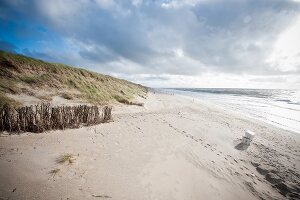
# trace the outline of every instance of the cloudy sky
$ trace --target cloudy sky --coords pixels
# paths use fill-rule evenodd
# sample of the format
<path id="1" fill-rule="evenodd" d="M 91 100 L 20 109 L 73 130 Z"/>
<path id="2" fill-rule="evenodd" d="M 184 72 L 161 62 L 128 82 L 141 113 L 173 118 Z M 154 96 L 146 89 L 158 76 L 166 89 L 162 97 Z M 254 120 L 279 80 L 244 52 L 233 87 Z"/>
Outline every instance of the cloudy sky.
<path id="1" fill-rule="evenodd" d="M 0 49 L 18 53 L 54 62 L 59 62 L 76 66 L 130 80 L 153 87 L 235 87 L 258 88 L 290 88 L 300 89 L 300 0 L 295 0 L 0 0 Z"/>

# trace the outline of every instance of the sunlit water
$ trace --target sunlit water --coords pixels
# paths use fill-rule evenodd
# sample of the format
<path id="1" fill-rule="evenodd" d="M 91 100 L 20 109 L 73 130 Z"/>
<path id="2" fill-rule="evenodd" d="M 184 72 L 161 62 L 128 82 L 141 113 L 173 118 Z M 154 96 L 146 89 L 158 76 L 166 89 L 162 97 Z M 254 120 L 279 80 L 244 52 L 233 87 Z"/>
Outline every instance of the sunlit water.
<path id="1" fill-rule="evenodd" d="M 164 89 L 167 91 L 180 94 L 189 96 L 213 103 L 217 105 L 243 114 L 250 117 L 255 118 L 274 125 L 282 128 L 288 130 L 300 133 L 300 90 L 271 90 L 249 89 L 204 89 L 190 88 L 188 89 Z"/>

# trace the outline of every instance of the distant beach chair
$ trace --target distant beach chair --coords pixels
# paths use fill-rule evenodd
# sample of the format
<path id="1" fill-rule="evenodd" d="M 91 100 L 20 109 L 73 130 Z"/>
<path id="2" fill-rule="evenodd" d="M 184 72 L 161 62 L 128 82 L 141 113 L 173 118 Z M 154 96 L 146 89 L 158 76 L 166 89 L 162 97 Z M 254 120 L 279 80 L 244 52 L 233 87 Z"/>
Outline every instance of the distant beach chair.
<path id="1" fill-rule="evenodd" d="M 242 144 L 243 143 L 247 145 L 251 145 L 250 144 L 252 141 L 255 135 L 256 134 L 252 131 L 248 130 L 245 132 L 245 136 L 243 136 L 242 140 Z"/>

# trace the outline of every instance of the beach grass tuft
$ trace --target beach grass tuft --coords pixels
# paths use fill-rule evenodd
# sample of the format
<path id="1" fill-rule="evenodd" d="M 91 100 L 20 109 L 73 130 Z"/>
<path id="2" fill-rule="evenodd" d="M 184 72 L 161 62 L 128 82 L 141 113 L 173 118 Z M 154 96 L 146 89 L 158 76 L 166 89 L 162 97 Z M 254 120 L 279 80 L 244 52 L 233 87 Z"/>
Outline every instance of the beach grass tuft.
<path id="1" fill-rule="evenodd" d="M 70 100 L 71 100 L 75 98 L 70 94 L 68 93 L 64 93 L 60 96 L 65 99 Z"/>
<path id="2" fill-rule="evenodd" d="M 53 169 L 48 173 L 51 174 L 53 177 L 54 178 L 56 174 L 61 170 L 57 168 L 55 169 Z"/>
<path id="3" fill-rule="evenodd" d="M 18 102 L 11 98 L 6 96 L 3 92 L 0 92 L 0 107 L 7 106 L 11 108 L 16 108 L 20 106 L 21 104 L 22 103 Z"/>
<path id="4" fill-rule="evenodd" d="M 68 164 L 72 164 L 74 161 L 73 155 L 71 154 L 64 154 L 60 155 L 56 160 L 56 163 L 60 164 L 64 164 L 64 163 L 68 162 Z"/>

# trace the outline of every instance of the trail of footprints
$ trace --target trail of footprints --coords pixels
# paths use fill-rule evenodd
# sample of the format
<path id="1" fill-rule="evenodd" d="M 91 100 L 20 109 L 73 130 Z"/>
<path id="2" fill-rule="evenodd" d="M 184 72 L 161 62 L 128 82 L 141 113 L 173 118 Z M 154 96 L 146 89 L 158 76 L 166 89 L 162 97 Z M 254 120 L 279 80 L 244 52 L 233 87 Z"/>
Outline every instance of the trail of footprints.
<path id="1" fill-rule="evenodd" d="M 229 162 L 232 168 L 233 167 L 234 167 L 236 163 L 242 162 L 246 162 L 244 160 L 240 159 L 239 160 L 235 159 L 230 155 L 229 154 L 225 155 L 222 151 L 217 151 L 217 148 L 210 144 L 206 142 L 201 139 L 196 137 L 191 134 L 190 134 L 183 130 L 182 131 L 175 127 L 170 123 L 163 117 L 159 119 L 157 117 L 157 121 L 161 121 L 166 124 L 172 129 L 176 132 L 172 132 L 174 133 L 178 133 L 185 137 L 194 141 L 195 142 L 199 143 L 205 148 L 211 151 L 216 153 L 216 155 L 224 158 L 224 162 Z M 237 171 L 235 171 L 238 169 L 244 172 L 245 175 L 251 178 L 254 178 L 254 175 L 252 171 L 244 165 L 235 169 L 233 172 L 232 169 L 227 168 L 231 173 L 233 175 L 237 176 L 241 176 L 242 174 Z M 143 133 L 140 127 L 136 126 L 135 127 L 138 132 L 139 132 Z M 262 181 L 257 177 L 256 177 L 258 181 Z M 135 124 L 127 124 L 132 126 Z M 213 163 L 215 163 L 215 161 L 210 161 Z"/>
<path id="2" fill-rule="evenodd" d="M 212 152 L 215 152 L 217 156 L 218 156 L 224 159 L 223 163 L 224 162 L 229 163 L 229 166 L 224 168 L 224 166 L 222 166 L 214 165 L 214 170 L 221 172 L 221 171 L 226 170 L 233 176 L 239 177 L 240 176 L 247 176 L 248 180 L 252 180 L 248 183 L 252 182 L 254 185 L 257 185 L 257 181 L 260 182 L 264 182 L 266 181 L 257 176 L 255 176 L 253 172 L 248 168 L 244 165 L 246 161 L 242 159 L 238 159 L 238 160 L 234 158 L 230 155 L 229 154 L 225 154 L 221 151 L 218 151 L 217 148 L 203 140 L 192 135 L 183 130 L 180 130 L 172 125 L 172 124 L 168 122 L 164 116 L 161 116 L 161 118 L 156 118 L 157 123 L 158 122 L 162 122 L 161 121 L 172 129 L 174 130 L 173 135 L 177 133 L 195 142 L 200 143 L 203 147 Z M 136 132 L 143 133 L 142 129 L 138 126 L 134 125 L 133 123 L 129 123 L 125 122 L 128 126 L 133 127 L 135 128 L 134 132 Z M 235 164 L 240 162 L 245 162 L 240 166 Z M 215 160 L 211 160 L 212 163 L 216 164 Z M 232 179 L 232 177 L 228 176 L 227 177 L 227 178 Z M 145 119 L 141 120 L 141 121 L 145 122 L 146 120 Z"/>
<path id="3" fill-rule="evenodd" d="M 168 124 L 169 127 L 173 129 L 178 133 L 184 136 L 185 137 L 190 139 L 196 142 L 200 142 L 204 147 L 213 152 L 216 152 L 217 156 L 223 156 L 225 162 L 229 162 L 232 166 L 235 166 L 235 163 L 243 162 L 247 162 L 245 160 L 241 159 L 238 160 L 233 158 L 232 156 L 228 154 L 226 155 L 221 151 L 217 151 L 217 149 L 211 145 L 212 144 L 207 143 L 201 139 L 194 136 L 188 133 L 185 132 L 187 131 L 181 131 L 177 128 L 163 119 L 163 122 Z M 255 177 L 255 176 L 251 170 L 249 168 L 244 165 L 238 168 L 239 169 L 245 172 L 244 174 L 252 179 Z M 233 175 L 237 176 L 241 176 L 242 174 L 237 171 L 232 171 L 231 169 L 227 168 L 231 173 Z M 264 182 L 258 177 L 256 177 L 258 181 Z M 211 162 L 214 163 L 216 162 L 212 160 Z M 255 180 L 254 183 L 256 184 Z"/>
<path id="4" fill-rule="evenodd" d="M 245 176 L 248 177 L 246 182 L 251 183 L 252 187 L 257 187 L 254 185 L 257 185 L 259 181 L 260 182 L 266 183 L 266 180 L 262 179 L 258 176 L 255 175 L 252 170 L 245 166 L 246 162 L 245 160 L 241 159 L 236 159 L 231 156 L 231 155 L 223 153 L 222 151 L 218 151 L 217 148 L 203 140 L 192 135 L 183 130 L 180 130 L 167 121 L 165 116 L 157 117 L 157 115 L 155 119 L 158 123 L 162 122 L 174 130 L 170 133 L 174 134 L 178 133 L 179 134 L 186 138 L 198 143 L 200 143 L 203 147 L 209 151 L 217 153 L 216 154 L 216 155 L 224 159 L 223 161 L 224 163 L 228 163 L 230 165 L 216 165 L 216 161 L 213 160 L 209 161 L 215 164 L 214 166 L 213 164 L 213 169 L 220 172 L 225 170 L 229 172 L 232 176 L 224 175 L 227 173 L 222 174 L 228 178 L 228 179 L 232 179 L 234 176 L 237 177 Z M 130 127 L 133 127 L 133 132 L 143 133 L 142 129 L 134 123 L 129 123 L 126 121 L 124 123 Z M 145 118 L 139 121 L 142 122 L 146 122 Z M 136 116 L 132 116 L 132 118 L 136 118 Z M 236 165 L 237 163 L 242 165 Z"/>
<path id="5" fill-rule="evenodd" d="M 207 149 L 217 154 L 217 156 L 223 157 L 225 162 L 228 162 L 233 166 L 240 161 L 245 161 L 241 159 L 238 161 L 239 160 L 235 159 L 230 155 L 223 155 L 225 154 L 221 151 L 217 151 L 217 148 L 214 147 L 210 144 L 206 142 L 201 139 L 196 137 L 191 134 L 190 134 L 183 130 L 184 131 L 182 131 L 175 127 L 170 123 L 163 117 L 159 120 L 157 117 L 157 121 L 163 120 L 161 121 L 166 124 L 171 128 L 177 133 L 181 134 L 181 135 L 198 143 L 201 143 L 202 146 Z M 252 173 L 253 174 L 250 169 L 245 166 L 238 168 L 243 171 L 248 171 L 250 172 L 245 174 L 249 177 Z M 139 131 L 143 131 L 139 128 L 141 127 L 136 126 L 136 129 Z M 236 172 L 235 175 L 240 175 L 240 173 Z"/>

